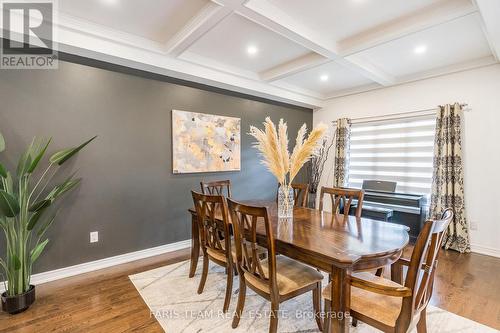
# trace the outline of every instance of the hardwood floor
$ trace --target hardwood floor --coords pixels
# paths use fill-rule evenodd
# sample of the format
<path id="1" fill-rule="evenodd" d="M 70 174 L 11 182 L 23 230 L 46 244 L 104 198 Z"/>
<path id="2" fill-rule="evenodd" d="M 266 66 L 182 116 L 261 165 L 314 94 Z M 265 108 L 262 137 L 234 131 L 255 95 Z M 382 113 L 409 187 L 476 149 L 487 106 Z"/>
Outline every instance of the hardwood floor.
<path id="1" fill-rule="evenodd" d="M 27 312 L 13 316 L 0 312 L 0 332 L 114 332 L 162 332 L 160 325 L 150 315 L 150 311 L 128 278 L 129 275 L 177 262 L 189 258 L 189 250 L 183 250 L 167 254 L 44 284 L 37 287 L 37 301 Z M 500 259 L 476 254 L 459 254 L 453 251 L 443 251 L 440 256 L 434 292 L 431 304 L 489 326 L 500 330 Z"/>

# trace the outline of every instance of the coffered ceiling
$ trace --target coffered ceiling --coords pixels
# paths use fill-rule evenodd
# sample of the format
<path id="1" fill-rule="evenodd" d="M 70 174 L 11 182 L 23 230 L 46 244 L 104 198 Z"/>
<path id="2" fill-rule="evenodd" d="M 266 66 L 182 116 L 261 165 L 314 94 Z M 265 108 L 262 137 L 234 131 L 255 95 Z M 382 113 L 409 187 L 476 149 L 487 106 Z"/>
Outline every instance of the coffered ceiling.
<path id="1" fill-rule="evenodd" d="M 63 0 L 59 2 L 59 8 L 62 13 L 128 33 L 143 37 L 158 42 L 164 42 L 171 38 L 188 23 L 190 19 L 206 5 L 206 0 L 150 0 L 144 1 L 122 0 Z"/>
<path id="2" fill-rule="evenodd" d="M 236 0 L 59 0 L 59 32 L 57 37 L 62 49 L 164 74 L 309 107 L 320 107 L 327 99 L 497 63 L 500 50 L 500 0 Z"/>

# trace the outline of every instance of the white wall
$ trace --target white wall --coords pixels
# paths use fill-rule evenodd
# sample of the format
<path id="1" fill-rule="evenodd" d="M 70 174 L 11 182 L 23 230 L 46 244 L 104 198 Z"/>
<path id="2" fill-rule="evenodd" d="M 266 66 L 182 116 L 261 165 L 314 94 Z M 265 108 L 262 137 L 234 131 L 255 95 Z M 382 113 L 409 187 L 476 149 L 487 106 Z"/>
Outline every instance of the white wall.
<path id="1" fill-rule="evenodd" d="M 314 123 L 331 121 L 341 117 L 348 117 L 352 118 L 428 109 L 441 104 L 457 102 L 468 103 L 471 111 L 464 114 L 464 158 L 466 207 L 468 220 L 476 230 L 471 230 L 472 251 L 500 257 L 500 63 L 491 66 L 411 83 L 344 97 L 333 99 L 323 108 L 314 112 Z M 325 174 L 323 182 L 331 185 L 332 177 Z M 325 168 L 325 173 L 332 172 L 331 160 Z"/>

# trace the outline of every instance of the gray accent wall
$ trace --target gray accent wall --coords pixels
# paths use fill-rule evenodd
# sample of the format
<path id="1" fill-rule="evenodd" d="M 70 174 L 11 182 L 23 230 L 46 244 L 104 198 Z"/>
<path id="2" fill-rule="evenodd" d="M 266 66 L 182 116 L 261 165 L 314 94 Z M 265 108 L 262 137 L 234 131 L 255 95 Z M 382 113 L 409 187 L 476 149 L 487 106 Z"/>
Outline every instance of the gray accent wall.
<path id="1" fill-rule="evenodd" d="M 63 168 L 56 181 L 76 170 L 82 179 L 82 185 L 67 197 L 57 220 L 48 234 L 50 241 L 46 251 L 35 265 L 35 272 L 50 270 L 188 239 L 190 235 L 190 221 L 187 210 L 192 204 L 190 189 L 199 190 L 200 180 L 231 179 L 233 186 L 233 195 L 236 199 L 275 198 L 276 182 L 259 162 L 258 154 L 252 146 L 252 138 L 246 134 L 251 124 L 259 126 L 267 115 L 276 121 L 283 117 L 288 123 L 292 143 L 298 129 L 305 121 L 310 129 L 312 122 L 312 111 L 197 85 L 116 66 L 73 57 L 66 55 L 67 61 L 61 61 L 58 70 L 0 70 L 0 130 L 7 141 L 7 150 L 0 155 L 0 160 L 13 171 L 19 156 L 34 136 L 54 137 L 49 153 L 68 146 L 76 145 L 95 135 L 99 137 Z M 242 152 L 241 171 L 204 174 L 172 174 L 171 129 L 171 109 L 184 110 L 242 118 Z M 89 244 L 90 231 L 99 231 L 99 243 Z M 5 255 L 5 238 L 0 234 L 0 256 Z"/>

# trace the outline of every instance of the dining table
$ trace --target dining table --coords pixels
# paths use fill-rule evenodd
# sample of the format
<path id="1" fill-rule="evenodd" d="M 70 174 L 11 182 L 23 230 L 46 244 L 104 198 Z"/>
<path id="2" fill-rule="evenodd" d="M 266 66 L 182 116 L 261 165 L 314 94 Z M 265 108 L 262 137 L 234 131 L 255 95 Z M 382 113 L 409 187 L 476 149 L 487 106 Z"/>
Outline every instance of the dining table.
<path id="1" fill-rule="evenodd" d="M 405 247 L 409 242 L 409 227 L 393 223 L 322 211 L 315 209 L 300 207 L 294 207 L 292 218 L 278 218 L 276 201 L 250 200 L 241 200 L 242 204 L 267 208 L 274 238 L 276 252 L 316 268 L 329 274 L 332 285 L 331 292 L 331 323 L 330 328 L 332 332 L 349 332 L 348 318 L 350 297 L 350 290 L 349 277 L 352 272 L 376 269 L 393 263 L 399 259 Z M 195 275 L 200 252 L 200 239 L 196 211 L 192 208 L 188 210 L 191 215 L 192 241 L 189 278 Z M 262 242 L 261 246 L 266 246 L 266 240 L 258 238 L 258 242 Z"/>

